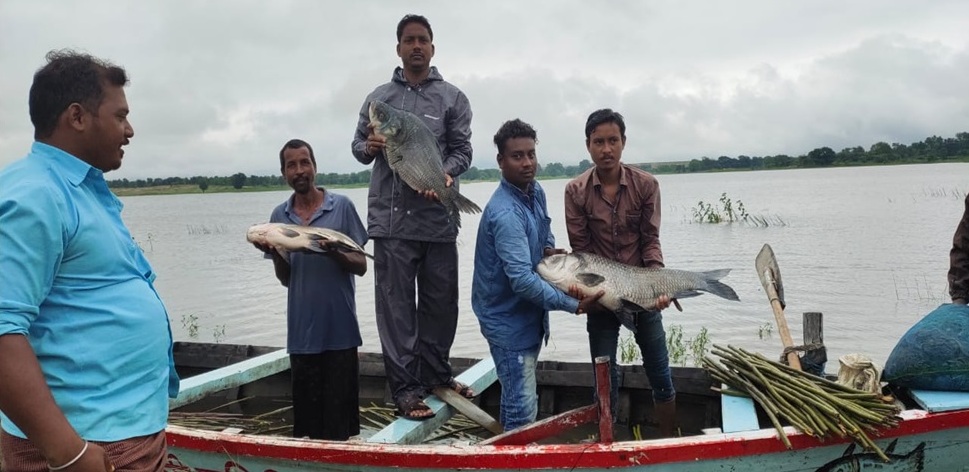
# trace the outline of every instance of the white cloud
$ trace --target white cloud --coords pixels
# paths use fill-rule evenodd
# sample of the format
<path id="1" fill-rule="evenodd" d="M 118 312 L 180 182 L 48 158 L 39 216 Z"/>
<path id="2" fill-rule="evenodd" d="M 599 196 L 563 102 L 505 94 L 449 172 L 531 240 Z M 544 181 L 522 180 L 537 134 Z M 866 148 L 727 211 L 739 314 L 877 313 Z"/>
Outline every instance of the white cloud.
<path id="1" fill-rule="evenodd" d="M 697 1 L 605 2 L 553 1 L 462 4 L 435 0 L 405 7 L 390 2 L 240 1 L 152 1 L 135 3 L 103 0 L 85 2 L 3 0 L 0 9 L 0 167 L 23 155 L 33 138 L 25 101 L 32 75 L 49 49 L 75 47 L 124 65 L 133 79 L 127 91 L 136 133 L 123 167 L 108 178 L 277 173 L 279 146 L 294 136 L 313 143 L 322 171 L 353 172 L 365 169 L 348 153 L 356 118 L 366 93 L 387 80 L 398 61 L 394 52 L 396 21 L 407 12 L 425 13 L 433 25 L 437 50 L 433 63 L 469 96 L 474 111 L 473 142 L 477 167 L 494 167 L 493 133 L 504 120 L 520 117 L 538 128 L 542 161 L 574 163 L 587 157 L 583 144 L 584 119 L 594 108 L 613 107 L 628 117 L 627 162 L 675 160 L 726 155 L 801 154 L 817 147 L 867 146 L 879 140 L 907 143 L 933 135 L 951 136 L 968 128 L 965 79 L 969 70 L 969 34 L 958 20 L 969 17 L 969 4 L 959 1 L 912 2 L 864 0 L 855 2 Z"/>

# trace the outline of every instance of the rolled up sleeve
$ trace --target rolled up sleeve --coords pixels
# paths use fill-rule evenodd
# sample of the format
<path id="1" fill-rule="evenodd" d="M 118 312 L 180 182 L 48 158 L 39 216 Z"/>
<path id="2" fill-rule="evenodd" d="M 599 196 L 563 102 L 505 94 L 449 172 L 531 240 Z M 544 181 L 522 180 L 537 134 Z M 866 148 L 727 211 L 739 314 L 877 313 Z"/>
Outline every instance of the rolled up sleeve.
<path id="1" fill-rule="evenodd" d="M 29 328 L 39 313 L 39 308 L 50 289 L 63 253 L 64 232 L 60 223 L 60 212 L 53 193 L 48 187 L 28 182 L 5 184 L 0 199 L 0 335 L 11 334 L 27 334 Z"/>

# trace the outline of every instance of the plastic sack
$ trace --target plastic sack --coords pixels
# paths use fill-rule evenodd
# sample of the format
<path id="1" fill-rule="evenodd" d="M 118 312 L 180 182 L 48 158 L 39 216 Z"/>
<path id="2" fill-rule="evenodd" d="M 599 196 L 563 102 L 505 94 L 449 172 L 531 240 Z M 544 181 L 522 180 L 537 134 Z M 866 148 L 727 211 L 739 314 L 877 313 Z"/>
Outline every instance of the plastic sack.
<path id="1" fill-rule="evenodd" d="M 872 393 L 881 393 L 881 372 L 879 368 L 869 357 L 859 354 L 846 354 L 839 358 L 840 365 L 837 382 L 840 384 L 859 390 Z"/>
<path id="2" fill-rule="evenodd" d="M 928 314 L 906 332 L 898 342 L 886 362 L 882 380 L 897 385 L 916 389 L 954 391 L 969 391 L 969 306 L 964 305 L 944 304 Z"/>

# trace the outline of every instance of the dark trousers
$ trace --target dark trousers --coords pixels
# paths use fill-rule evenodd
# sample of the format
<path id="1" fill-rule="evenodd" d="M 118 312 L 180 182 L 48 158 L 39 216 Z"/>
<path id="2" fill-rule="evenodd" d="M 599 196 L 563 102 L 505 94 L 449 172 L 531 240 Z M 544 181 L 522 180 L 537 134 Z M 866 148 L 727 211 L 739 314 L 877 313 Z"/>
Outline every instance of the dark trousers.
<path id="1" fill-rule="evenodd" d="M 658 403 L 667 402 L 676 397 L 672 383 L 669 359 L 661 313 L 657 311 L 639 311 L 634 316 L 636 331 L 634 338 L 641 352 L 644 369 L 651 386 L 654 401 Z M 610 400 L 614 418 L 618 407 L 619 370 L 617 359 L 617 353 L 620 323 L 616 315 L 610 312 L 587 313 L 587 330 L 589 334 L 590 350 L 593 362 L 597 356 L 608 356 L 610 360 L 610 379 L 611 385 Z"/>
<path id="2" fill-rule="evenodd" d="M 359 365 L 357 348 L 329 351 L 318 354 L 290 354 L 292 381 L 293 411 L 294 414 L 293 437 L 308 437 L 314 439 L 345 440 L 360 433 L 359 412 Z"/>
<path id="3" fill-rule="evenodd" d="M 395 403 L 404 395 L 418 394 L 423 396 L 428 388 L 448 384 L 452 377 L 449 355 L 456 331 L 458 311 L 458 283 L 457 248 L 455 243 L 433 243 L 398 239 L 378 238 L 374 240 L 375 294 L 375 313 L 387 378 Z"/>

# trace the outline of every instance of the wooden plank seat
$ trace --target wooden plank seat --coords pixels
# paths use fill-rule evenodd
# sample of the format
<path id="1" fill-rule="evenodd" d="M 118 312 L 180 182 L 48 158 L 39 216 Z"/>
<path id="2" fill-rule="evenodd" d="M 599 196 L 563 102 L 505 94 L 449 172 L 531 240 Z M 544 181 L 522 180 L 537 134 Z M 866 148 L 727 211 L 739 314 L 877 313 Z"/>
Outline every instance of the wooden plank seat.
<path id="1" fill-rule="evenodd" d="M 399 418 L 371 437 L 367 442 L 374 443 L 420 444 L 430 433 L 436 430 L 456 414 L 457 410 L 435 396 L 431 395 L 423 400 L 436 415 L 432 418 L 421 420 L 415 420 L 404 418 Z M 477 363 L 456 377 L 457 380 L 468 385 L 476 392 L 480 393 L 498 380 L 493 359 L 489 357 Z"/>

